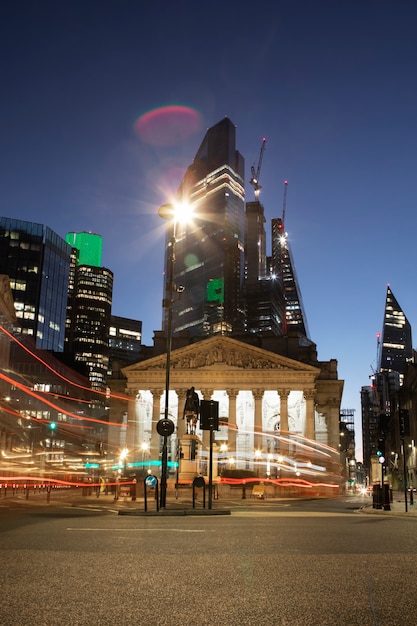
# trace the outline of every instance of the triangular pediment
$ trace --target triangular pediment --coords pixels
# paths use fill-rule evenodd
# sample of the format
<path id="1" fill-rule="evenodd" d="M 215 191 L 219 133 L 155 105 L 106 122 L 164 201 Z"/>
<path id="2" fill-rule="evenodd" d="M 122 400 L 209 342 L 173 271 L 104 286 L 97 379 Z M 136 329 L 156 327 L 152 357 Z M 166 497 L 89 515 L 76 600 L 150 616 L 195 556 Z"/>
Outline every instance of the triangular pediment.
<path id="1" fill-rule="evenodd" d="M 283 370 L 317 374 L 319 370 L 313 366 L 279 355 L 258 347 L 224 336 L 215 336 L 172 351 L 170 359 L 170 369 L 175 370 L 187 370 L 232 369 L 237 370 L 241 369 L 248 370 Z M 122 368 L 123 374 L 127 377 L 135 372 L 166 369 L 166 353 Z"/>

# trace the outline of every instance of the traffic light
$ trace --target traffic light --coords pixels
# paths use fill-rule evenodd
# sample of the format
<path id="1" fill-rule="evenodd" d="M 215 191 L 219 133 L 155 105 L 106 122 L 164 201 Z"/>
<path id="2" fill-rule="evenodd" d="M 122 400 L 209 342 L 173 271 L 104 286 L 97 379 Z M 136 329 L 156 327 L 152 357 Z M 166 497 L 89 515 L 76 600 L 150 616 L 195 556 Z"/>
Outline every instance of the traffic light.
<path id="1" fill-rule="evenodd" d="M 48 426 L 51 431 L 55 431 L 57 427 L 57 424 L 54 422 L 50 422 Z"/>
<path id="2" fill-rule="evenodd" d="M 203 430 L 219 430 L 218 418 L 219 408 L 219 402 L 212 400 L 202 400 L 200 403 L 200 428 Z"/>
<path id="3" fill-rule="evenodd" d="M 401 409 L 400 412 L 400 435 L 403 439 L 406 436 L 410 436 L 410 431 L 409 410 L 407 409 Z"/>
<path id="4" fill-rule="evenodd" d="M 380 438 L 378 441 L 377 451 L 376 453 L 379 461 L 382 465 L 385 461 L 385 440 Z"/>

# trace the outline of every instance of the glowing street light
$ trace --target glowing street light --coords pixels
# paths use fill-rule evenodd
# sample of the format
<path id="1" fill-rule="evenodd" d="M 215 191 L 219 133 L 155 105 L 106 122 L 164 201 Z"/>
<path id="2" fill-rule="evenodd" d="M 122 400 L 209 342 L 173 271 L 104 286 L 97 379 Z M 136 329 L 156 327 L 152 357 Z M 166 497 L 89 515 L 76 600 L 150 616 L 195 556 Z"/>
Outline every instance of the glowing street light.
<path id="1" fill-rule="evenodd" d="M 149 455 L 148 457 L 149 449 L 149 444 L 148 442 L 144 442 L 141 444 L 142 456 L 142 467 L 144 467 L 145 463 L 145 454 L 148 458 L 148 467 L 149 465 Z"/>
<path id="2" fill-rule="evenodd" d="M 259 477 L 259 463 L 262 453 L 260 449 L 256 449 L 254 454 L 255 456 L 255 461 L 256 467 L 257 477 Z"/>
<path id="3" fill-rule="evenodd" d="M 160 419 L 157 424 L 157 431 L 159 435 L 163 437 L 163 443 L 161 463 L 160 509 L 166 508 L 167 475 L 167 461 L 168 437 L 172 435 L 175 429 L 174 422 L 168 417 L 169 399 L 170 375 L 172 340 L 172 320 L 174 296 L 177 293 L 183 291 L 183 288 L 177 287 L 174 283 L 175 252 L 177 223 L 186 221 L 186 218 L 190 216 L 190 206 L 184 203 L 178 204 L 166 204 L 161 206 L 158 211 L 159 216 L 172 223 L 172 231 L 168 246 L 168 279 L 166 283 L 166 290 L 163 305 L 167 312 L 166 327 L 166 369 L 165 392 L 165 401 L 164 418 Z"/>
<path id="4" fill-rule="evenodd" d="M 127 470 L 127 457 L 129 452 L 128 448 L 123 448 L 120 453 L 119 460 L 120 465 L 124 464 L 123 465 L 123 475 L 126 476 Z"/>
<path id="5" fill-rule="evenodd" d="M 227 444 L 223 443 L 220 446 L 220 452 L 222 456 L 221 456 L 219 460 L 220 472 L 219 470 L 220 475 L 222 475 L 225 468 L 226 462 L 225 456 L 226 456 L 228 449 L 228 448 Z"/>

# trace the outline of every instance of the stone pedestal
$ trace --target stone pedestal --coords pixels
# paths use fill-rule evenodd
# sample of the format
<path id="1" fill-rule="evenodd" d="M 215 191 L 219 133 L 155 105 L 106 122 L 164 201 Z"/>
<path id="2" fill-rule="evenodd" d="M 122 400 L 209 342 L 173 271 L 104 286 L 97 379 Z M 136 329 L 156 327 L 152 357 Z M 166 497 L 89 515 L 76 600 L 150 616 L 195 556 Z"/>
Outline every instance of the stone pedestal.
<path id="1" fill-rule="evenodd" d="M 204 443 L 196 435 L 190 434 L 184 434 L 180 440 L 180 446 L 181 452 L 179 460 L 179 472 L 178 477 L 179 481 L 192 481 L 199 473 L 199 464 L 200 460 L 199 455 L 199 451 Z"/>

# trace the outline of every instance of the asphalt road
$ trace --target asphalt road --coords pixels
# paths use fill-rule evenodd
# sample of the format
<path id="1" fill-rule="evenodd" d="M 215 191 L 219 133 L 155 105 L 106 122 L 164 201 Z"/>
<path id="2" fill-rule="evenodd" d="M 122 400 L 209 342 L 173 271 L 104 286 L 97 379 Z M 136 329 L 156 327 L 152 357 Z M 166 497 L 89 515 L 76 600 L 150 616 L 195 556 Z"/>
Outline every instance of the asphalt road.
<path id="1" fill-rule="evenodd" d="M 0 623 L 5 626 L 93 625 L 194 626 L 280 626 L 355 626 L 415 626 L 417 619 L 415 594 L 417 538 L 417 519 L 360 514 L 354 511 L 361 502 L 350 499 L 333 501 L 239 503 L 228 516 L 188 516 L 152 517 L 120 515 L 110 507 L 95 503 L 46 507 L 3 503 L 0 507 Z"/>

